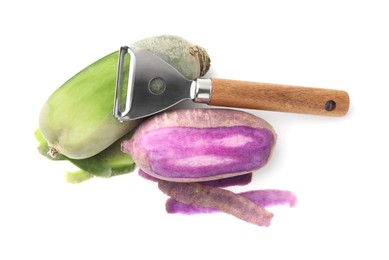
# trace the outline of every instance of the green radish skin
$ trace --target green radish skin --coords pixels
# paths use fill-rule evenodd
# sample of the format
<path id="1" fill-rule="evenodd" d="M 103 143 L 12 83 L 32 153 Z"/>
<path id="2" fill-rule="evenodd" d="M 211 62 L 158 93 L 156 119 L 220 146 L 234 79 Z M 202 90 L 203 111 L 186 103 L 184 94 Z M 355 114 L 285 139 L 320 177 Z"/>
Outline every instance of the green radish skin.
<path id="1" fill-rule="evenodd" d="M 210 67 L 210 58 L 207 52 L 203 47 L 190 43 L 183 38 L 171 35 L 162 35 L 164 36 L 147 38 L 130 45 L 142 48 L 151 52 L 175 67 L 179 71 L 187 78 L 192 80 L 205 75 L 208 71 Z M 155 46 L 159 46 L 159 48 L 155 48 Z"/>
<path id="2" fill-rule="evenodd" d="M 39 121 L 39 127 L 43 136 L 48 143 L 50 155 L 54 157 L 61 154 L 72 159 L 82 159 L 94 156 L 108 147 L 139 124 L 140 120 L 129 121 L 120 123 L 112 116 L 118 57 L 117 51 L 106 56 L 87 67 L 66 82 L 51 95 L 41 110 Z M 209 70 L 210 60 L 204 49 L 191 43 L 180 37 L 168 35 L 162 35 L 145 39 L 129 45 L 143 48 L 159 56 L 174 67 L 189 79 L 194 79 L 204 75 Z M 128 60 L 124 70 L 128 70 Z"/>

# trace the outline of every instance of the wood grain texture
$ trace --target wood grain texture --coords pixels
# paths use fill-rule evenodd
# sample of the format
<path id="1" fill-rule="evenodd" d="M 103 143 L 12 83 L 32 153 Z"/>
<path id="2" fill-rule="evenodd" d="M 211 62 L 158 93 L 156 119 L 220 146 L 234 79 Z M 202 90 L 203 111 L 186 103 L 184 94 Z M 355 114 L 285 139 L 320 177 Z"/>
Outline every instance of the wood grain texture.
<path id="1" fill-rule="evenodd" d="M 349 96 L 347 92 L 339 90 L 305 87 L 266 83 L 251 82 L 243 81 L 231 80 L 212 78 L 212 95 L 209 103 L 210 105 L 264 110 L 285 112 L 333 116 L 343 116 L 348 112 L 349 106 Z"/>

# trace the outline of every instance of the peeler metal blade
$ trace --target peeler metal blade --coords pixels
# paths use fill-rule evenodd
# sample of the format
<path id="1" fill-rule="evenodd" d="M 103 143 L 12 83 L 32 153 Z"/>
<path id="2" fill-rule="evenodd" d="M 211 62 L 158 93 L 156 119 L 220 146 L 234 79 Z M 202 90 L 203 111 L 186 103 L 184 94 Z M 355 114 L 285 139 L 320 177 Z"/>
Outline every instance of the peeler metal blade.
<path id="1" fill-rule="evenodd" d="M 129 47 L 125 46 L 120 48 L 116 82 L 113 113 L 114 117 L 120 121 L 134 120 L 140 118 L 149 116 L 165 110 L 186 99 L 192 99 L 191 94 L 191 88 L 193 81 L 187 79 L 171 65 L 152 53 L 137 47 Z M 128 54 L 129 60 L 129 67 L 127 71 L 125 69 L 125 60 Z M 125 75 L 128 75 L 128 85 L 123 87 Z M 125 104 L 121 104 L 124 100 Z"/>

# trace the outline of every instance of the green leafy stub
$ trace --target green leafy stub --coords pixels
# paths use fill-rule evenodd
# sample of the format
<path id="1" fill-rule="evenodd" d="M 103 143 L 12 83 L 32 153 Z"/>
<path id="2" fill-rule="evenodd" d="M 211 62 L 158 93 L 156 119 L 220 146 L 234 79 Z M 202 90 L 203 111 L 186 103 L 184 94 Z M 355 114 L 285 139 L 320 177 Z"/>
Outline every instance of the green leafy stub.
<path id="1" fill-rule="evenodd" d="M 47 142 L 43 136 L 39 128 L 34 132 L 34 135 L 35 139 L 39 142 L 38 151 L 40 154 L 51 160 L 65 160 L 68 159 L 64 156 L 60 154 L 53 156 L 50 153 L 50 148 Z"/>
<path id="2" fill-rule="evenodd" d="M 83 159 L 72 159 L 60 154 L 55 156 L 49 155 L 50 149 L 47 142 L 44 138 L 39 129 L 37 129 L 34 134 L 39 143 L 38 150 L 40 154 L 51 160 L 67 160 L 79 168 L 80 170 L 66 173 L 65 178 L 69 183 L 79 183 L 94 177 L 104 177 L 106 178 L 131 172 L 135 169 L 135 164 L 131 157 L 121 151 L 121 143 L 123 140 L 132 136 L 132 132 L 128 133 L 109 147 L 101 152 L 91 157 Z"/>
<path id="3" fill-rule="evenodd" d="M 94 175 L 90 173 L 83 170 L 79 170 L 77 171 L 70 172 L 66 172 L 65 176 L 65 180 L 70 183 L 75 184 L 77 184 L 85 181 L 94 177 Z"/>

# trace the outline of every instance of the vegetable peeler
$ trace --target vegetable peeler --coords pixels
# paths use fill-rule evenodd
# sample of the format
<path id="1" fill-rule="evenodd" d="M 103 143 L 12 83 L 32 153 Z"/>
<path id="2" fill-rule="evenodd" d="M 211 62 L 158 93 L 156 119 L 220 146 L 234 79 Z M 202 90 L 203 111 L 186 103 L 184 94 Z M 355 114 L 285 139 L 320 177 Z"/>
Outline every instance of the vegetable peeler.
<path id="1" fill-rule="evenodd" d="M 134 120 L 152 115 L 165 110 L 184 100 L 190 99 L 197 103 L 203 103 L 213 106 L 218 106 L 297 113 L 332 116 L 343 116 L 349 111 L 349 94 L 342 90 L 338 90 L 256 82 L 211 78 L 199 78 L 195 80 L 189 80 L 168 63 L 157 56 L 141 48 L 124 46 L 120 48 L 119 54 L 113 112 L 114 117 L 120 121 Z M 127 91 L 123 90 L 124 77 L 128 75 Z M 125 71 L 125 58 L 129 59 L 129 69 Z"/>

